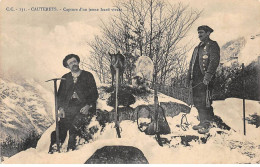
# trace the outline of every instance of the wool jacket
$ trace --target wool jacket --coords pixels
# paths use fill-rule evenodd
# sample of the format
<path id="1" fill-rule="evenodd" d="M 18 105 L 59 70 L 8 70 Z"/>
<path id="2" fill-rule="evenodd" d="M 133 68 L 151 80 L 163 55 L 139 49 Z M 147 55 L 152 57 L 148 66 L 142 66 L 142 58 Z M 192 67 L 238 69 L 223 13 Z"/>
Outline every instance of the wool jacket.
<path id="1" fill-rule="evenodd" d="M 210 39 L 204 43 L 205 44 L 201 43 L 197 46 L 195 48 L 193 52 L 189 67 L 187 78 L 188 85 L 193 78 L 193 72 L 195 61 L 198 55 L 199 60 L 199 64 L 201 72 L 204 76 L 204 80 L 205 79 L 210 82 L 215 74 L 220 61 L 220 50 L 219 46 L 216 41 L 213 41 Z M 199 47 L 203 47 L 203 49 L 199 49 Z"/>
<path id="2" fill-rule="evenodd" d="M 66 109 L 68 106 L 70 100 L 74 92 L 76 92 L 78 96 L 81 103 L 81 104 L 86 105 L 86 104 L 91 105 L 95 104 L 98 97 L 97 86 L 96 88 L 96 83 L 92 74 L 89 72 L 82 70 L 80 75 L 79 75 L 76 83 L 73 82 L 73 80 L 72 73 L 70 72 L 61 77 L 67 79 L 65 80 L 61 80 L 57 95 L 58 101 L 58 108 L 62 107 L 62 108 Z"/>

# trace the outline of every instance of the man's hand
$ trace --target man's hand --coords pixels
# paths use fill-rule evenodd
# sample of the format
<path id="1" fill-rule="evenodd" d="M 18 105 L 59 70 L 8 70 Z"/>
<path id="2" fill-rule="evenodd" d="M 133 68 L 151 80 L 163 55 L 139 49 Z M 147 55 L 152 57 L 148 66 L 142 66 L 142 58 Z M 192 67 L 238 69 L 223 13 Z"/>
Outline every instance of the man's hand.
<path id="1" fill-rule="evenodd" d="M 207 85 L 209 84 L 209 81 L 204 78 L 203 81 L 204 84 Z"/>
<path id="2" fill-rule="evenodd" d="M 89 113 L 88 112 L 90 107 L 90 105 L 87 105 L 83 107 L 80 111 L 80 113 L 85 114 L 85 115 Z"/>
<path id="3" fill-rule="evenodd" d="M 63 108 L 61 106 L 58 111 L 58 117 L 61 118 L 65 118 L 65 112 Z"/>

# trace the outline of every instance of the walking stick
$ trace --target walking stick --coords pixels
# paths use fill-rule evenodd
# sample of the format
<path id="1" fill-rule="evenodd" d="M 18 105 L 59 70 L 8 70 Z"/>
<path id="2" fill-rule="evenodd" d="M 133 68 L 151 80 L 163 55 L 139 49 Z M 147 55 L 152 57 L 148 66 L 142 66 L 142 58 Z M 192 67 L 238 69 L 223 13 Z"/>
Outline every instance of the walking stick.
<path id="1" fill-rule="evenodd" d="M 60 151 L 59 136 L 59 132 L 58 117 L 58 111 L 57 96 L 57 80 L 67 80 L 64 78 L 53 78 L 55 79 L 48 80 L 45 82 L 54 81 L 54 90 L 55 106 L 55 114 L 56 130 L 56 139 L 57 149 L 59 153 Z"/>
<path id="2" fill-rule="evenodd" d="M 119 68 L 116 68 L 116 90 L 115 97 L 116 95 L 115 100 L 115 114 L 116 112 L 115 117 L 115 126 L 118 138 L 121 138 L 120 131 L 119 126 L 120 128 L 119 121 L 118 106 L 118 96 L 119 80 Z"/>

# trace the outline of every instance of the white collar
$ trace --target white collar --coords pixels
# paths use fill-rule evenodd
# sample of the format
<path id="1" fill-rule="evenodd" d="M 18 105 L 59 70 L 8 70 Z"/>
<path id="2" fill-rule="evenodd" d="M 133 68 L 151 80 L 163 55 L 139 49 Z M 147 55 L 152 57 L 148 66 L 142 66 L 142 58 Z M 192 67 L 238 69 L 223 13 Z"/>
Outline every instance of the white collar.
<path id="1" fill-rule="evenodd" d="M 71 73 L 73 77 L 77 77 L 81 74 L 81 70 L 77 71 L 79 72 L 71 72 Z"/>

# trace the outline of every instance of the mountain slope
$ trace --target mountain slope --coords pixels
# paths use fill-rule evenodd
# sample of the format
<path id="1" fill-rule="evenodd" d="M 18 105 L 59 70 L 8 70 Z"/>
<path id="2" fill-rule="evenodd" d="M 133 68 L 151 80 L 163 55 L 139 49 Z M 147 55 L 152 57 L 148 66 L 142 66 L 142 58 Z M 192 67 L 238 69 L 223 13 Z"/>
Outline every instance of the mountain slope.
<path id="1" fill-rule="evenodd" d="M 18 85 L 18 84 L 11 82 L 6 80 L 0 79 L 0 115 L 1 113 L 0 122 L 1 129 L 0 131 L 1 137 L 1 141 L 3 141 L 9 136 L 16 140 L 22 139 L 32 132 L 34 131 L 38 134 L 42 134 L 53 122 L 53 120 L 51 112 L 52 108 L 49 103 L 46 102 L 47 91 L 45 91 L 45 95 L 42 94 L 44 89 L 36 83 L 31 81 L 28 81 L 23 84 Z"/>
<path id="2" fill-rule="evenodd" d="M 244 64 L 247 65 L 251 63 L 253 61 L 257 60 L 257 57 L 260 56 L 260 33 L 256 33 L 256 34 L 239 38 L 228 42 L 221 47 L 221 64 L 222 62 L 225 66 L 229 66 L 232 62 L 246 63 Z"/>

